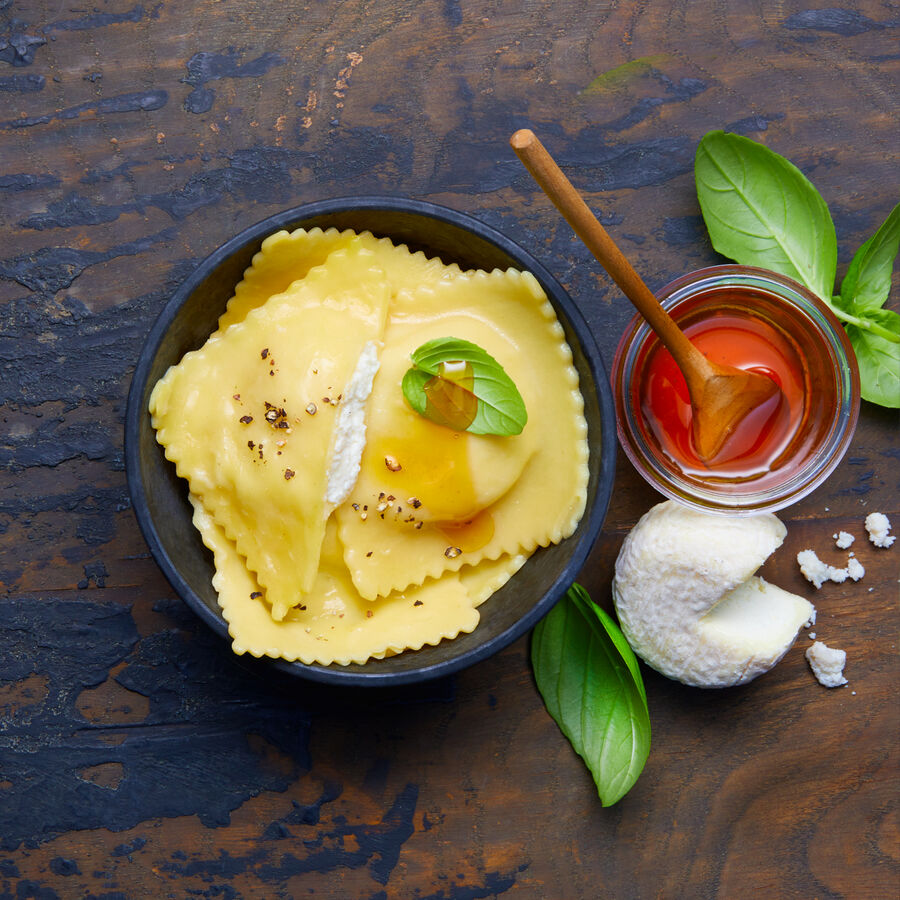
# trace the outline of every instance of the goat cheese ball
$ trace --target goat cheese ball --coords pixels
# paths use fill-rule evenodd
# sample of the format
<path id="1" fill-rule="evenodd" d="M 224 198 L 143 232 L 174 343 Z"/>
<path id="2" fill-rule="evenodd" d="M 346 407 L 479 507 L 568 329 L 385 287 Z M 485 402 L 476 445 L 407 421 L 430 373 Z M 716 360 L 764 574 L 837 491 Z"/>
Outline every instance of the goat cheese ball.
<path id="1" fill-rule="evenodd" d="M 711 688 L 742 684 L 771 669 L 792 645 L 801 627 L 816 614 L 810 602 L 752 575 L 783 542 L 787 528 L 773 514 L 729 517 L 707 514 L 667 501 L 654 507 L 640 519 L 624 541 L 615 566 L 613 596 L 622 630 L 637 655 L 662 674 L 689 685 Z"/>

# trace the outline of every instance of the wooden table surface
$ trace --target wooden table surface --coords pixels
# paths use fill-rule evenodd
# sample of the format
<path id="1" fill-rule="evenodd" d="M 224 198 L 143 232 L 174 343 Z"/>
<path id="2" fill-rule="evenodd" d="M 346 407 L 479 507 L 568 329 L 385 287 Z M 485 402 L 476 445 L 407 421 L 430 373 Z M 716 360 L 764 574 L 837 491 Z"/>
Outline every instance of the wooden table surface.
<path id="1" fill-rule="evenodd" d="M 900 155 L 900 6 L 893 0 L 815 7 L 815 1 L 555 0 L 305 0 L 0 1 L 0 897 L 415 898 L 893 898 L 900 894 L 900 821 L 898 817 L 898 547 L 879 551 L 864 538 L 863 518 L 880 509 L 900 528 L 898 414 L 864 403 L 850 452 L 825 485 L 783 513 L 788 539 L 764 569 L 775 583 L 814 600 L 819 639 L 847 650 L 848 687 L 828 691 L 814 680 L 803 657 L 806 631 L 775 670 L 741 689 L 692 690 L 644 669 L 653 729 L 652 755 L 638 784 L 617 806 L 602 809 L 589 775 L 545 711 L 529 670 L 527 638 L 455 677 L 402 692 L 350 693 L 248 672 L 178 599 L 150 557 L 130 507 L 123 464 L 123 416 L 130 377 L 144 338 L 170 293 L 206 254 L 239 230 L 282 208 L 341 195 L 385 194 L 423 198 L 472 214 L 529 248 L 565 285 L 588 318 L 608 363 L 631 310 L 542 196 L 508 149 L 507 137 L 520 126 L 535 128 L 653 288 L 718 259 L 705 236 L 691 175 L 695 145 L 707 130 L 725 128 L 758 139 L 796 162 L 819 188 L 836 217 L 840 271 L 898 200 Z M 613 502 L 581 580 L 606 606 L 615 555 L 627 530 L 658 498 L 620 453 Z M 865 579 L 815 590 L 800 575 L 794 556 L 809 546 L 833 563 L 843 558 L 830 537 L 841 528 L 854 534 Z"/>

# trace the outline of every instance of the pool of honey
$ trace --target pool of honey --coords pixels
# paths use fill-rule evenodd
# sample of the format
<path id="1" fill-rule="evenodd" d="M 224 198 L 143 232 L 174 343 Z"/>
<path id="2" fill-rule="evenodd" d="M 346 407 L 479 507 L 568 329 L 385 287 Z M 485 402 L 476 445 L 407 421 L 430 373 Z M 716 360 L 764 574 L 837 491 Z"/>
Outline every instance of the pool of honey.
<path id="1" fill-rule="evenodd" d="M 835 399 L 835 378 L 812 325 L 799 311 L 787 306 L 782 299 L 755 288 L 722 287 L 709 290 L 680 303 L 672 313 L 689 338 L 711 361 L 764 374 L 777 383 L 781 392 L 751 413 L 738 425 L 716 457 L 704 463 L 694 449 L 690 401 L 685 380 L 668 351 L 653 336 L 639 354 L 632 384 L 632 403 L 640 412 L 644 440 L 661 451 L 665 463 L 689 480 L 740 483 L 753 482 L 756 490 L 783 483 L 809 460 L 825 433 Z"/>

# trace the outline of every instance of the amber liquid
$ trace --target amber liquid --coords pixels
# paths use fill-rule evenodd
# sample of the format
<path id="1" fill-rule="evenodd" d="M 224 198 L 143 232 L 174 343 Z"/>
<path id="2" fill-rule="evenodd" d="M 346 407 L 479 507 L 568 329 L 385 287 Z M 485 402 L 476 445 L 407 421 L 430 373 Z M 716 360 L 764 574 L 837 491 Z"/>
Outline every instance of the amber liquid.
<path id="1" fill-rule="evenodd" d="M 761 482 L 761 486 L 786 480 L 812 453 L 824 427 L 825 413 L 834 403 L 834 373 L 818 370 L 809 362 L 822 356 L 812 352 L 813 331 L 797 312 L 785 308 L 783 301 L 762 292 L 721 288 L 704 293 L 679 307 L 675 317 L 691 341 L 713 362 L 756 372 L 773 379 L 782 393 L 749 414 L 734 431 L 714 460 L 703 462 L 694 448 L 690 399 L 684 378 L 668 351 L 654 340 L 647 348 L 639 362 L 640 377 L 635 381 L 636 401 L 651 439 L 683 475 L 705 481 Z"/>

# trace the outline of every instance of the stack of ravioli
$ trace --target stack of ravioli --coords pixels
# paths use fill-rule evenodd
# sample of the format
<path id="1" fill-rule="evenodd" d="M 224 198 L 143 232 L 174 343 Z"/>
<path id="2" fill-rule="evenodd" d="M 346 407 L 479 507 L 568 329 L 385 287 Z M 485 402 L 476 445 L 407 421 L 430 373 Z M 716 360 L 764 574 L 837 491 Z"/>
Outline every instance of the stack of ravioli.
<path id="1" fill-rule="evenodd" d="M 274 233 L 264 241 L 207 343 L 170 368 L 151 394 L 150 410 L 158 441 L 189 486 L 195 524 L 216 562 L 213 582 L 236 652 L 325 665 L 362 663 L 453 638 L 477 627 L 480 605 L 524 564 L 531 552 L 572 535 L 585 508 L 588 476 L 587 430 L 576 369 L 555 312 L 533 275 L 513 270 L 465 271 L 370 234 L 316 229 Z M 519 436 L 477 435 L 450 429 L 419 416 L 406 402 L 400 385 L 414 351 L 427 341 L 446 336 L 476 343 L 501 364 L 524 398 L 529 420 Z M 358 362 L 374 349 L 379 363 L 365 390 L 364 418 L 353 436 L 340 431 L 340 415 L 352 392 L 359 395 Z M 365 437 L 360 461 L 339 500 L 329 500 L 329 473 L 341 445 Z"/>

